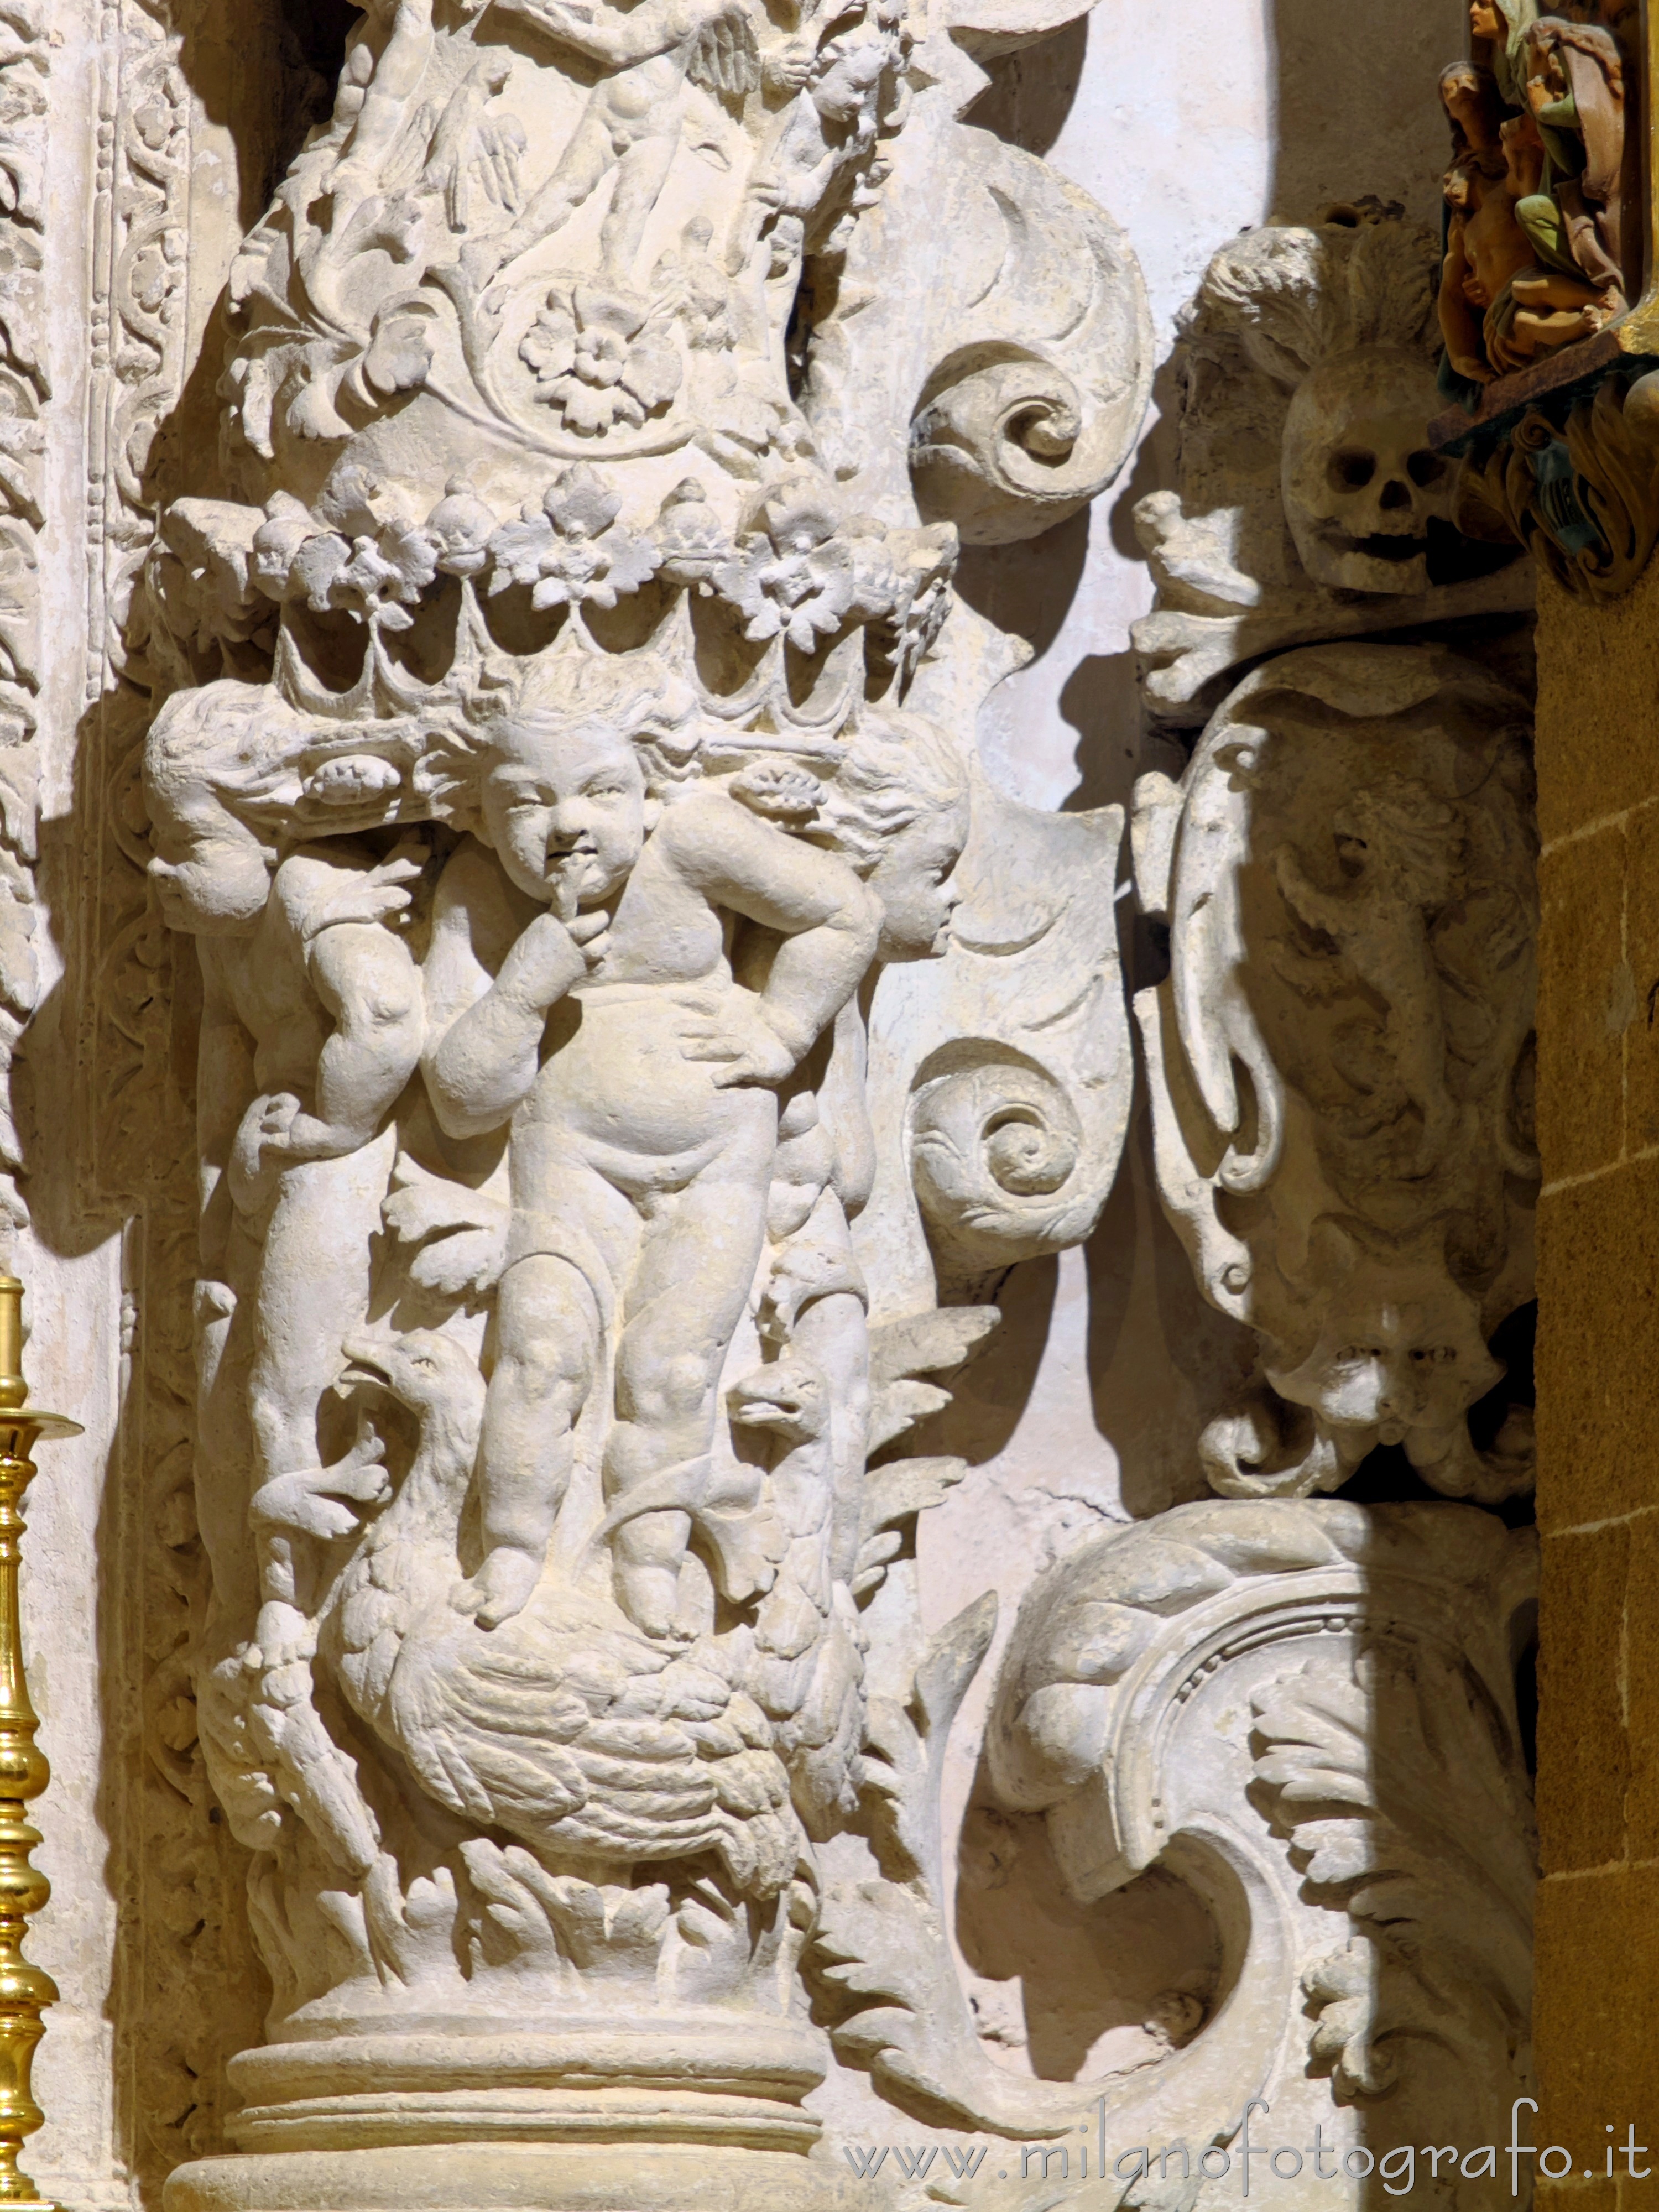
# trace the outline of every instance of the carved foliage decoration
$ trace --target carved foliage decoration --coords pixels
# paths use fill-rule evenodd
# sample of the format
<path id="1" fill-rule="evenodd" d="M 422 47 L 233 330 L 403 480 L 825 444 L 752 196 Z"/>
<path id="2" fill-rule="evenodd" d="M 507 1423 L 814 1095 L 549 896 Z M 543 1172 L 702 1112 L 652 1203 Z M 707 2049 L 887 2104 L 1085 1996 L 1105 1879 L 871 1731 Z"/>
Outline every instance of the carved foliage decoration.
<path id="1" fill-rule="evenodd" d="M 1436 648 L 1339 646 L 1283 657 L 1249 677 L 1215 715 L 1180 786 L 1150 776 L 1137 788 L 1136 863 L 1143 903 L 1170 923 L 1171 976 L 1136 1002 L 1148 1050 L 1160 1193 L 1212 1303 L 1255 1329 L 1261 1346 L 1258 1389 L 1249 1403 L 1210 1425 L 1200 1449 L 1212 1486 L 1233 1495 L 1338 1488 L 1376 1443 L 1401 1443 L 1422 1478 L 1447 1495 L 1498 1498 L 1530 1481 L 1530 1439 L 1518 1412 L 1490 1450 L 1476 1450 L 1465 1417 L 1503 1372 L 1486 1347 L 1498 1324 L 1530 1294 L 1530 1207 L 1539 1171 L 1528 1126 L 1536 899 L 1525 704 L 1481 670 Z"/>
<path id="2" fill-rule="evenodd" d="M 1231 2142 L 1245 2098 L 1267 2099 L 1275 2125 L 1323 2124 L 1328 2142 L 1385 2147 L 1491 2130 L 1528 2086 L 1532 1836 L 1510 1679 L 1512 1626 L 1534 1588 L 1533 1540 L 1472 1510 L 1257 1501 L 1188 1506 L 1085 1543 L 1036 1582 L 1023 1604 L 995 1690 L 977 1803 L 993 1812 L 1043 1814 L 1060 1876 L 1084 1905 L 1118 1893 L 1155 1865 L 1191 1887 L 1213 1919 L 1217 1964 L 1156 2057 L 1086 2082 L 1046 2082 L 1004 2069 L 976 2039 L 942 1923 L 942 1871 L 933 1837 L 945 1736 L 988 1642 L 995 1613 L 984 1601 L 942 1630 L 917 1672 L 908 1706 L 878 1711 L 872 1777 L 890 1810 L 878 1834 L 884 1879 L 831 1886 L 816 1938 L 826 1978 L 854 2001 L 835 2033 L 907 2111 L 1030 2138 L 1067 2133 L 1090 2098 L 1103 2096 L 1109 2144 Z"/>
<path id="3" fill-rule="evenodd" d="M 156 684 L 147 608 L 134 604 L 170 455 L 162 431 L 185 377 L 191 101 L 166 8 L 105 0 L 100 15 L 87 441 L 88 726 L 97 734 L 77 763 L 99 835 L 87 883 L 96 981 L 82 1000 L 87 1064 L 98 1076 L 75 1089 L 88 1115 L 79 1152 L 91 1164 L 88 1200 L 142 1204 L 125 1237 L 122 1334 L 124 1618 L 143 1626 L 128 1650 L 143 1747 L 125 1817 L 136 1906 L 122 1923 L 119 2122 L 140 2185 L 156 2187 L 181 2160 L 222 2143 L 225 2058 L 258 2025 L 259 1976 L 246 1931 L 242 1860 L 214 1799 L 198 1737 L 193 1679 L 210 1583 L 192 1497 L 196 1403 L 192 1313 L 195 1181 L 188 1103 L 179 1088 L 179 1028 L 189 1029 L 191 993 L 176 991 L 173 949 L 148 889 L 141 780 L 143 734 Z"/>
<path id="4" fill-rule="evenodd" d="M 1629 380 L 1612 374 L 1601 380 L 1589 395 L 1528 408 L 1504 437 L 1471 453 L 1459 466 L 1454 507 L 1461 527 L 1472 536 L 1520 544 L 1542 562 L 1557 582 L 1578 596 L 1597 600 L 1618 597 L 1644 573 L 1659 534 L 1659 386 L 1651 373 Z"/>

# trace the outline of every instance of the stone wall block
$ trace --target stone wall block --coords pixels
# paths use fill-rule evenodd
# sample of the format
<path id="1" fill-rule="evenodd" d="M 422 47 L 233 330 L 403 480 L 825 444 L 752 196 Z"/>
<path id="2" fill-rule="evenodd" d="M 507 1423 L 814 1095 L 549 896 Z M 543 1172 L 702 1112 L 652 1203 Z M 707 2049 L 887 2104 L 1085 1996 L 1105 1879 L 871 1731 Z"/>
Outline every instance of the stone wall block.
<path id="1" fill-rule="evenodd" d="M 1539 1013 L 1540 1063 L 1539 1144 L 1546 1176 L 1552 1180 L 1589 1172 L 1618 1161 L 1625 1148 L 1624 1062 L 1626 1032 L 1641 1011 L 1623 944 L 1626 854 L 1624 827 L 1616 822 L 1547 850 L 1540 860 L 1540 920 Z"/>
<path id="2" fill-rule="evenodd" d="M 1537 1974 L 1549 1997 L 1534 2016 L 1540 2110 L 1536 2116 L 1537 2142 L 1572 2147 L 1605 2146 L 1609 2119 L 1620 2136 L 1634 2119 L 1639 2141 L 1649 2139 L 1653 2104 L 1654 2051 L 1659 2045 L 1659 1867 L 1650 1864 L 1577 1877 L 1547 1877 L 1539 1888 L 1535 1935 Z M 1626 2182 L 1626 2191 L 1639 2205 L 1644 2185 Z"/>
<path id="3" fill-rule="evenodd" d="M 1538 1805 L 1545 1871 L 1567 1872 L 1624 1859 L 1626 1850 L 1625 1800 L 1631 1765 L 1624 1688 L 1625 1613 L 1632 1553 L 1631 1529 L 1621 1522 L 1589 1531 L 1548 1536 L 1543 1545 L 1540 1606 L 1540 1784 Z"/>
<path id="4" fill-rule="evenodd" d="M 1659 1376 L 1659 1161 L 1644 1159 L 1586 1182 L 1547 1193 L 1540 1206 L 1538 1411 L 1540 1471 L 1539 1515 L 1542 1528 L 1565 1528 L 1627 1513 L 1655 1501 L 1653 1413 Z"/>
<path id="5" fill-rule="evenodd" d="M 1659 786 L 1659 569 L 1652 567 L 1625 598 L 1592 605 L 1575 599 L 1540 572 L 1538 586 L 1538 712 L 1540 730 L 1560 733 L 1562 742 L 1540 744 L 1538 757 L 1540 833 L 1546 845 L 1644 802 Z"/>

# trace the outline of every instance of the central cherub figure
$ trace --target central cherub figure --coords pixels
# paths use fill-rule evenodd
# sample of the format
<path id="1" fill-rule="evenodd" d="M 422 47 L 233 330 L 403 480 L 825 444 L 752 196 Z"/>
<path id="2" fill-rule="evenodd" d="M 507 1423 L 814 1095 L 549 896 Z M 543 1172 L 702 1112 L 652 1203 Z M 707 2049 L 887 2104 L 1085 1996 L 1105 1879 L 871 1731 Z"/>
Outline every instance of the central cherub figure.
<path id="1" fill-rule="evenodd" d="M 620 1602 L 648 1634 L 675 1634 L 679 1577 L 713 1440 L 720 1369 L 761 1257 L 777 1127 L 775 1092 L 858 986 L 878 948 L 881 906 L 842 861 L 792 836 L 717 782 L 684 784 L 665 805 L 646 769 L 665 715 L 665 678 L 655 662 L 568 658 L 541 667 L 490 723 L 480 805 L 482 838 L 463 842 L 442 877 L 426 979 L 433 1042 L 423 1063 L 437 1117 L 451 1136 L 470 1137 L 510 1123 L 512 1217 L 479 1461 L 483 1555 L 471 1589 L 480 1624 L 489 1628 L 519 1612 L 535 1588 L 572 1465 L 574 1430 L 614 1340 L 614 1413 L 602 1462 Z M 733 981 L 732 941 L 744 921 L 770 941 L 761 989 Z"/>

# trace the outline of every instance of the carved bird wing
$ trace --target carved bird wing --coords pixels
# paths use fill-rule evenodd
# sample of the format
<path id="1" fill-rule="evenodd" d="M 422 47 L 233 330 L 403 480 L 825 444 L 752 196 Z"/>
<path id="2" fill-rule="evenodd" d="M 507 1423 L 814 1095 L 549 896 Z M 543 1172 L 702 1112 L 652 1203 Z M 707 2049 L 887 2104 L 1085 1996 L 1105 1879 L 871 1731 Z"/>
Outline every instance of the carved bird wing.
<path id="1" fill-rule="evenodd" d="M 774 1894 L 792 1875 L 801 1842 L 789 1806 L 788 1781 L 760 1710 L 700 1669 L 689 1686 L 675 1679 L 685 1662 L 629 1673 L 625 1661 L 585 1641 L 538 1634 L 534 1645 L 478 1631 L 470 1621 L 454 1635 L 406 1646 L 392 1685 L 391 1718 L 397 1741 L 424 1785 L 452 1810 L 507 1830 L 540 1849 L 650 1862 L 717 1853 L 738 1887 Z"/>

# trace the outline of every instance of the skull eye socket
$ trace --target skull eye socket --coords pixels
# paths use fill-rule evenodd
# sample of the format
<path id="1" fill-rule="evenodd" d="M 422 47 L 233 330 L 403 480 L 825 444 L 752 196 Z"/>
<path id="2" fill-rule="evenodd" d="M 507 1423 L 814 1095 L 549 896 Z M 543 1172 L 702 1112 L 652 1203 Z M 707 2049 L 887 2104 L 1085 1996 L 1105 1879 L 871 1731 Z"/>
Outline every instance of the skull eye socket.
<path id="1" fill-rule="evenodd" d="M 1420 449 L 1410 454 L 1407 465 L 1413 483 L 1420 489 L 1427 489 L 1440 484 L 1446 474 L 1446 463 L 1442 457 L 1426 449 Z"/>
<path id="2" fill-rule="evenodd" d="M 1328 478 L 1333 489 L 1339 491 L 1352 491 L 1362 489 L 1370 482 L 1376 472 L 1376 457 L 1370 453 L 1351 449 L 1338 452 L 1332 456 L 1328 466 Z"/>

